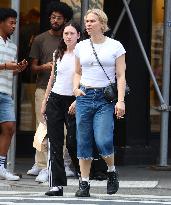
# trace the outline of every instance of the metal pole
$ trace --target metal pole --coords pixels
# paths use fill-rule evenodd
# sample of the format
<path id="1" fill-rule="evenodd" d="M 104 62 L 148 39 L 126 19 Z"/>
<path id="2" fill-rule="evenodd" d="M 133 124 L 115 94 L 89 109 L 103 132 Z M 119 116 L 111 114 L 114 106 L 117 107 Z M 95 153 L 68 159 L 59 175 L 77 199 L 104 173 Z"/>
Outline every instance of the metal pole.
<path id="1" fill-rule="evenodd" d="M 111 38 L 114 38 L 119 27 L 121 23 L 126 11 L 125 7 L 124 7 L 118 19 L 117 23 L 116 23 L 111 35 Z M 130 4 L 131 0 L 129 0 L 127 1 L 128 5 Z"/>
<path id="2" fill-rule="evenodd" d="M 13 172 L 14 171 L 15 163 L 15 158 L 16 142 L 16 133 L 14 133 L 8 153 L 7 162 L 7 168 L 11 171 Z M 11 8 L 12 8 L 17 11 L 18 16 L 17 19 L 18 19 L 16 28 L 15 32 L 11 37 L 12 41 L 18 46 L 19 36 L 19 21 L 20 5 L 20 0 L 11 0 Z M 15 113 L 17 113 L 17 77 L 15 76 L 13 80 L 13 94 L 15 105 Z"/>
<path id="3" fill-rule="evenodd" d="M 154 87 L 156 91 L 161 104 L 162 109 L 167 109 L 167 105 L 166 105 L 162 96 L 158 85 L 152 70 L 150 63 L 146 54 L 146 52 L 143 45 L 138 31 L 133 18 L 129 8 L 128 4 L 126 0 L 122 0 L 125 6 L 129 19 L 131 23 L 136 37 L 142 53 L 146 64 L 150 74 L 152 80 L 154 84 Z"/>
<path id="4" fill-rule="evenodd" d="M 162 92 L 164 100 L 167 103 L 165 104 L 169 104 L 169 99 L 170 71 L 170 62 L 171 56 L 170 58 L 171 50 L 171 0 L 165 0 L 164 28 L 164 44 L 163 63 L 163 76 L 162 85 L 163 87 Z M 160 166 L 167 166 L 168 150 L 168 126 L 169 116 L 169 112 L 165 110 L 165 111 L 162 112 L 161 119 L 161 124 L 160 143 Z"/>
<path id="5" fill-rule="evenodd" d="M 84 29 L 84 17 L 86 13 L 89 8 L 89 0 L 81 0 L 81 20 L 80 25 L 81 23 L 82 32 Z"/>

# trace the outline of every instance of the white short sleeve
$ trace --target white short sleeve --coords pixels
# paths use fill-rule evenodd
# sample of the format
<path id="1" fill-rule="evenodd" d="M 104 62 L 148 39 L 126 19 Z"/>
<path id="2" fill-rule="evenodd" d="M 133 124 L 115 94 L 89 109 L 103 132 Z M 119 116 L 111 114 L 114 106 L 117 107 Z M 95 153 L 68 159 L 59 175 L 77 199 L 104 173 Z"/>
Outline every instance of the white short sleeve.
<path id="1" fill-rule="evenodd" d="M 116 58 L 117 58 L 126 53 L 126 52 L 122 44 L 118 41 L 117 40 L 117 45 L 116 54 Z"/>
<path id="2" fill-rule="evenodd" d="M 79 49 L 80 43 L 77 43 L 73 52 L 74 52 L 75 56 L 79 58 L 80 57 L 79 53 Z"/>

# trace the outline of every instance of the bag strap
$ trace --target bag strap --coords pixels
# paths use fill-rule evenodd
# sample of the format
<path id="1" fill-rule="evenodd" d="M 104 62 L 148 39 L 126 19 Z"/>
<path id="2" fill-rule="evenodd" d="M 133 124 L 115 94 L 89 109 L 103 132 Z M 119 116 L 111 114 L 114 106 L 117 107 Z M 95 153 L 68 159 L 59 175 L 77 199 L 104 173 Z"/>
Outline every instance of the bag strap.
<path id="1" fill-rule="evenodd" d="M 54 76 L 56 79 L 57 73 L 57 61 L 56 57 L 57 49 L 53 52 L 53 57 L 54 71 Z"/>
<path id="2" fill-rule="evenodd" d="M 94 56 L 95 56 L 97 61 L 105 74 L 111 84 L 112 84 L 112 83 L 109 77 L 103 67 L 103 66 L 100 61 L 98 57 L 93 44 L 91 38 L 90 41 L 93 51 Z"/>

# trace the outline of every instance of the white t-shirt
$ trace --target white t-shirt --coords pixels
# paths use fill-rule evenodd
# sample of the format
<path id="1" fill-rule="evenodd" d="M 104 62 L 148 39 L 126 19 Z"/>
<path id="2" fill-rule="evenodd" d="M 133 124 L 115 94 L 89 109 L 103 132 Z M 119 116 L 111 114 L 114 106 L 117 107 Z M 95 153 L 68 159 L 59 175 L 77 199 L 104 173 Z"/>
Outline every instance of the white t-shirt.
<path id="1" fill-rule="evenodd" d="M 57 73 L 56 80 L 52 89 L 52 92 L 62 95 L 71 96 L 73 95 L 73 78 L 75 70 L 75 57 L 74 53 L 65 53 L 63 56 L 61 62 L 59 58 L 57 61 Z"/>
<path id="2" fill-rule="evenodd" d="M 105 87 L 109 85 L 109 81 L 106 76 L 104 72 L 97 61 L 94 55 L 92 47 L 90 41 L 90 39 L 85 39 L 87 40 L 80 41 L 76 46 L 74 50 L 75 55 L 80 59 L 81 68 L 82 70 L 82 74 L 80 82 L 83 85 L 93 87 Z M 97 44 L 93 44 L 98 57 L 104 69 L 112 82 L 115 82 L 115 62 L 117 58 L 126 53 L 126 52 L 124 48 L 120 42 L 115 40 L 108 37 L 107 36 L 104 42 L 105 43 Z"/>

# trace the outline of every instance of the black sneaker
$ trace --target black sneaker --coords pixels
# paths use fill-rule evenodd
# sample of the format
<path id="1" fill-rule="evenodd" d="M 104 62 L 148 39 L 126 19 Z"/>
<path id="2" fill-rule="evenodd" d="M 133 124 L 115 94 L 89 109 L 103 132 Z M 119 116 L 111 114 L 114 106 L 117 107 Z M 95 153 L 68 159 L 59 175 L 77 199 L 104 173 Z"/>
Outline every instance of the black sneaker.
<path id="1" fill-rule="evenodd" d="M 90 191 L 90 186 L 87 181 L 81 181 L 83 182 L 79 182 L 79 189 L 75 194 L 76 197 L 90 197 L 89 189 Z"/>
<path id="2" fill-rule="evenodd" d="M 107 175 L 108 175 L 107 180 L 107 194 L 112 195 L 110 194 L 114 194 L 118 191 L 119 187 L 118 174 L 119 173 L 113 172 L 108 172 Z"/>
<path id="3" fill-rule="evenodd" d="M 60 188 L 60 189 L 56 191 L 50 190 L 45 193 L 45 195 L 50 196 L 63 196 L 63 188 Z"/>

